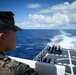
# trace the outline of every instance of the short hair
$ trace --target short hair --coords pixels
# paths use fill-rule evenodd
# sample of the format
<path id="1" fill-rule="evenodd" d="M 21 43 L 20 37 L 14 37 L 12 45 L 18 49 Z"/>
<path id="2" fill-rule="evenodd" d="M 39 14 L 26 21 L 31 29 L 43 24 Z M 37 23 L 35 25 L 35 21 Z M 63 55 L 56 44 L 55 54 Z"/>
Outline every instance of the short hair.
<path id="1" fill-rule="evenodd" d="M 0 28 L 0 33 L 8 34 L 10 29 L 8 28 Z"/>

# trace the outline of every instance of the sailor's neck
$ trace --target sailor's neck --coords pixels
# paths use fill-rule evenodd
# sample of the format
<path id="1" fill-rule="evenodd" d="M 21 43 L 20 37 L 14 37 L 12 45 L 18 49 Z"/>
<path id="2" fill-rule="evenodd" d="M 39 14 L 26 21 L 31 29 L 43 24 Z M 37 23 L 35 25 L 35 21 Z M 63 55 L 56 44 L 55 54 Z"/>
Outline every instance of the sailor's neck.
<path id="1" fill-rule="evenodd" d="M 1 48 L 0 49 L 0 53 L 4 54 L 5 55 L 7 53 L 5 49 Z"/>

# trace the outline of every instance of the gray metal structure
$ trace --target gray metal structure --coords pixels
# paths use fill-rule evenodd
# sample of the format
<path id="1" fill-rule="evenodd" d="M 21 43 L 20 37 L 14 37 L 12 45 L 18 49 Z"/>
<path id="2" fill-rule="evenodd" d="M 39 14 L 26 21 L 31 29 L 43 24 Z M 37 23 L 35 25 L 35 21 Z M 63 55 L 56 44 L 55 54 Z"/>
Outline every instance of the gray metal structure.
<path id="1" fill-rule="evenodd" d="M 52 51 L 52 49 L 49 45 L 45 47 L 33 60 L 46 63 L 60 65 L 65 66 L 65 75 L 76 75 L 76 50 L 75 49 L 71 49 L 61 48 L 60 50 L 56 49 L 55 51 L 55 47 Z"/>

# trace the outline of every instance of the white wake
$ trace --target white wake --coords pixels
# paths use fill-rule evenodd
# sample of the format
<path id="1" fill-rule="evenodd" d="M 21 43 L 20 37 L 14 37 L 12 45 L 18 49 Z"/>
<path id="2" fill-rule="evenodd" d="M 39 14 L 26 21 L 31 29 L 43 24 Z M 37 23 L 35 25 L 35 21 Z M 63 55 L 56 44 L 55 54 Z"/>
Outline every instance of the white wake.
<path id="1" fill-rule="evenodd" d="M 70 48 L 68 49 L 72 48 L 75 48 L 76 46 L 76 36 L 71 36 L 71 34 L 66 32 L 62 30 L 60 30 L 60 35 L 55 36 L 51 39 L 51 43 L 48 44 L 52 44 L 59 45 L 64 48 Z"/>

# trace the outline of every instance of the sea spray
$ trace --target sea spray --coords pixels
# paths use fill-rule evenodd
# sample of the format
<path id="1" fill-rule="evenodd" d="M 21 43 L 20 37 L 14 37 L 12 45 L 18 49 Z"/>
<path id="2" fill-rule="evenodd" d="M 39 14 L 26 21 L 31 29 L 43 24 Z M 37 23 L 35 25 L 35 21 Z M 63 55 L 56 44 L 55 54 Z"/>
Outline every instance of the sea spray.
<path id="1" fill-rule="evenodd" d="M 71 36 L 71 33 L 69 33 L 63 30 L 60 30 L 60 34 L 59 34 L 55 36 L 51 39 L 51 44 L 59 45 L 64 48 L 72 48 L 76 47 L 76 36 Z"/>

